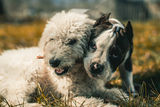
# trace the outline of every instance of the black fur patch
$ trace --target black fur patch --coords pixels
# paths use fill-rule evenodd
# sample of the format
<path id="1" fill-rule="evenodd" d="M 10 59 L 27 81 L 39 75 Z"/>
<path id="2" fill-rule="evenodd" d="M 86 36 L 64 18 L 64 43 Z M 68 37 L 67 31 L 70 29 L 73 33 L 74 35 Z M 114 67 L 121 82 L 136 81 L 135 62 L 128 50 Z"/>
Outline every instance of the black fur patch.
<path id="1" fill-rule="evenodd" d="M 107 14 L 103 14 L 100 18 L 98 18 L 93 26 L 93 29 L 91 31 L 91 38 L 89 39 L 93 40 L 95 38 L 104 31 L 108 29 L 112 28 L 113 25 L 110 21 L 109 23 L 109 18 L 111 13 Z"/>
<path id="2" fill-rule="evenodd" d="M 120 34 L 120 30 L 119 32 L 116 32 L 116 37 L 112 45 L 110 46 L 109 51 L 109 60 L 113 71 L 115 71 L 117 68 L 123 61 L 125 57 L 128 50 L 129 50 L 130 44 L 126 36 Z"/>
<path id="3" fill-rule="evenodd" d="M 131 57 L 133 49 L 134 48 L 130 48 L 129 52 L 129 56 L 126 61 L 125 64 L 125 69 L 130 72 L 132 72 L 132 61 Z"/>

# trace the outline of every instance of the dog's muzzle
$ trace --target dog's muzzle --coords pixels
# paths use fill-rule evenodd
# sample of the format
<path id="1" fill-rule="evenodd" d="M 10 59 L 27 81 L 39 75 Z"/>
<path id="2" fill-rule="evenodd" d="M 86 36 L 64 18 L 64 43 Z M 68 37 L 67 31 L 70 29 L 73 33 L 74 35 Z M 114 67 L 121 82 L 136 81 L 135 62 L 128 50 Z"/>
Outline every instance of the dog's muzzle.
<path id="1" fill-rule="evenodd" d="M 66 67 L 62 68 L 55 68 L 55 73 L 58 75 L 62 75 L 68 72 L 69 68 L 70 67 Z"/>
<path id="2" fill-rule="evenodd" d="M 102 73 L 104 69 L 104 66 L 98 63 L 95 62 L 91 64 L 90 67 L 90 72 L 93 74 L 91 75 L 95 75 L 95 76 Z"/>

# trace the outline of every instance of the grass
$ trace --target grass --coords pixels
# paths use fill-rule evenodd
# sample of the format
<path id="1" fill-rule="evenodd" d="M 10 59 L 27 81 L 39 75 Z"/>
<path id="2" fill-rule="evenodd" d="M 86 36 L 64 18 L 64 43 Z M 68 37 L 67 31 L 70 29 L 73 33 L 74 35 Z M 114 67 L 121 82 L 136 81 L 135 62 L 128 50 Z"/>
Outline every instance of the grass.
<path id="1" fill-rule="evenodd" d="M 36 46 L 43 31 L 45 24 L 43 21 L 35 21 L 35 22 L 20 24 L 12 24 L 6 23 L 0 24 L 0 52 L 2 52 L 4 50 L 8 49 L 12 49 L 22 47 Z"/>
<path id="2" fill-rule="evenodd" d="M 160 27 L 158 22 L 160 21 L 160 20 L 151 20 L 153 21 L 141 22 L 132 22 L 133 27 L 134 31 L 134 45 L 133 58 L 132 56 L 133 62 L 133 67 L 134 81 L 136 88 L 140 94 L 135 98 L 131 98 L 129 101 L 124 103 L 120 102 L 118 103 L 123 107 L 154 107 L 158 107 L 160 104 L 160 93 L 159 95 L 160 89 L 160 37 Z M 43 31 L 45 25 L 45 21 L 35 21 L 33 22 L 20 24 L 16 24 L 4 23 L 0 24 L 0 53 L 7 49 L 13 49 L 21 47 L 26 47 L 35 46 L 37 45 Z M 56 100 L 53 102 L 48 101 L 47 96 L 44 96 L 42 91 L 40 91 L 40 96 L 36 100 L 40 103 L 44 103 L 44 105 L 53 104 L 56 106 L 64 107 L 65 106 L 64 102 L 60 101 L 61 100 Z M 118 78 L 112 82 L 115 86 L 120 84 L 120 79 Z"/>

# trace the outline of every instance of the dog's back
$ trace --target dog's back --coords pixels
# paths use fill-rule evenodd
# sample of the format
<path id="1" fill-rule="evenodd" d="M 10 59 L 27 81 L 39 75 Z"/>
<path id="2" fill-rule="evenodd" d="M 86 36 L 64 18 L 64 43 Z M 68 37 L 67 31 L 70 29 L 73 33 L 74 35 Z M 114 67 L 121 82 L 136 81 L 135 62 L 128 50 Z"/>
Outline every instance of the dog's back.
<path id="1" fill-rule="evenodd" d="M 23 102 L 22 100 L 26 98 L 26 93 L 29 93 L 33 91 L 36 85 L 33 83 L 32 78 L 37 74 L 35 73 L 39 72 L 43 63 L 43 61 L 35 58 L 40 54 L 40 52 L 39 48 L 35 47 L 31 47 L 33 48 L 27 48 L 15 50 L 9 50 L 4 52 L 0 57 L 0 94 L 11 104 L 19 104 L 19 102 Z"/>

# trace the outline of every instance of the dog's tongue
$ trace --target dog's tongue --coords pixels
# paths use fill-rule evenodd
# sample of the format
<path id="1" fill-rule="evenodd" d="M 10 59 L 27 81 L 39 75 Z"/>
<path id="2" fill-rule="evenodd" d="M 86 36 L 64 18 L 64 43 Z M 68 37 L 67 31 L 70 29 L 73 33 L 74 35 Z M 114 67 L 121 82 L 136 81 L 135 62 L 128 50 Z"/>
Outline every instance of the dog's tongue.
<path id="1" fill-rule="evenodd" d="M 63 72 L 65 70 L 59 69 L 55 69 L 55 72 L 59 74 Z"/>

